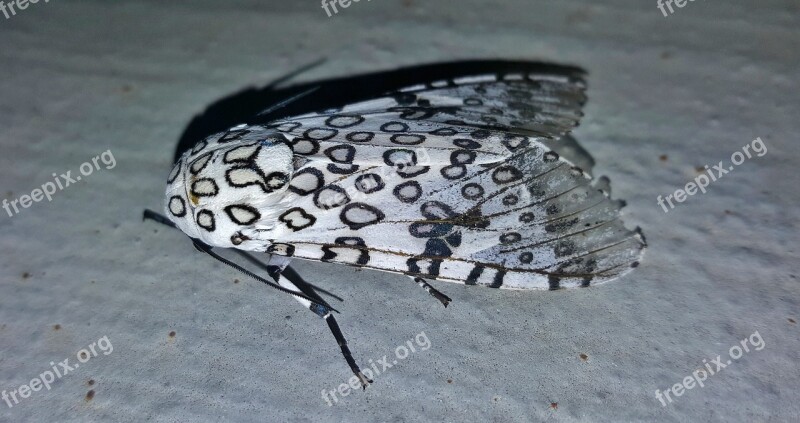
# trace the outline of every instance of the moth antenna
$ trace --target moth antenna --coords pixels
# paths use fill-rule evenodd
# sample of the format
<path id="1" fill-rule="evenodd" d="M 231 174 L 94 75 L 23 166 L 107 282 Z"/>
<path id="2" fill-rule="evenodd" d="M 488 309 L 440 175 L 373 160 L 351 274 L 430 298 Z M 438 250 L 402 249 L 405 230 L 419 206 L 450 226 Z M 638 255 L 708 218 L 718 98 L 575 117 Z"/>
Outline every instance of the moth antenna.
<path id="1" fill-rule="evenodd" d="M 149 209 L 145 209 L 143 213 L 143 221 L 147 220 L 149 219 L 167 226 L 177 229 L 176 225 L 166 217 L 160 214 Z"/>
<path id="2" fill-rule="evenodd" d="M 319 86 L 315 86 L 292 96 L 271 106 L 255 116 L 260 117 L 266 115 L 287 105 L 295 101 L 312 93 L 320 88 Z"/>
<path id="3" fill-rule="evenodd" d="M 277 284 L 271 282 L 263 278 L 231 261 L 213 252 L 211 247 L 197 240 L 192 239 L 195 248 L 209 255 L 219 261 L 241 272 L 248 276 L 280 291 L 306 300 L 320 307 L 339 313 L 340 312 L 321 299 L 316 300 L 307 296 L 307 295 L 289 290 Z M 177 228 L 172 222 L 164 216 L 149 209 L 145 209 L 143 215 L 143 220 L 149 219 L 173 228 Z"/>
<path id="4" fill-rule="evenodd" d="M 272 89 L 289 80 L 309 70 L 319 66 L 327 61 L 327 58 L 323 57 L 315 61 L 300 67 L 289 73 L 274 80 L 268 84 L 265 88 Z"/>

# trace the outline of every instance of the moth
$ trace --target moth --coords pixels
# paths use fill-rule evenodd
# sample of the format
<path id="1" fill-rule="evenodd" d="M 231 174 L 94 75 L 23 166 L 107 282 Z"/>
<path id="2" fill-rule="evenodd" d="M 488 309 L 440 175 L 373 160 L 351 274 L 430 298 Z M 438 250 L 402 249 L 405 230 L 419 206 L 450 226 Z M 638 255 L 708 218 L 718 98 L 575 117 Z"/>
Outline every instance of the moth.
<path id="1" fill-rule="evenodd" d="M 197 248 L 259 280 L 294 296 L 301 304 L 326 320 L 347 362 L 364 387 L 370 382 L 355 362 L 328 303 L 287 265 L 294 259 L 321 261 L 406 275 L 446 306 L 451 300 L 428 282 L 434 280 L 505 289 L 536 290 L 588 287 L 615 279 L 638 265 L 646 245 L 641 229 L 627 230 L 620 218 L 621 200 L 611 200 L 607 177 L 595 180 L 575 163 L 582 162 L 581 152 L 571 148 L 569 132 L 578 124 L 586 98 L 585 74 L 577 68 L 525 64 L 489 66 L 481 72 L 437 78 L 392 89 L 382 95 L 295 114 L 275 116 L 274 111 L 291 103 L 292 98 L 245 123 L 203 138 L 180 156 L 167 178 L 164 217 L 146 210 L 146 216 L 178 228 L 191 238 Z M 266 271 L 274 283 L 211 251 L 214 247 L 269 254 Z"/>

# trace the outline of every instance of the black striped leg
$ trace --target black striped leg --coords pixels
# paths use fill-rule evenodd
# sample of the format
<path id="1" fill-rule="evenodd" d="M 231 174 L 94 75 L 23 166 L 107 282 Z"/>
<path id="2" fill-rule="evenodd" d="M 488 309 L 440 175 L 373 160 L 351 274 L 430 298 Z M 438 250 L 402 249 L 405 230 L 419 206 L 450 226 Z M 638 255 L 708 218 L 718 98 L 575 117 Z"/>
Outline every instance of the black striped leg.
<path id="1" fill-rule="evenodd" d="M 293 269 L 291 265 L 286 265 L 280 273 L 295 284 L 300 286 L 304 285 L 308 285 L 315 291 L 331 297 L 341 302 L 345 301 L 342 298 L 324 289 L 314 285 L 306 281 Z M 233 251 L 241 256 L 254 265 L 257 266 L 263 270 L 268 271 L 267 265 L 247 251 L 233 249 Z"/>
<path id="2" fill-rule="evenodd" d="M 364 375 L 352 356 L 351 352 L 335 318 L 332 313 L 330 308 L 324 306 L 322 301 L 317 303 L 313 303 L 301 297 L 295 296 L 295 299 L 307 308 L 319 316 L 325 319 L 331 332 L 334 336 L 349 367 L 359 380 L 364 390 L 372 381 Z M 283 270 L 287 268 L 290 261 L 287 257 L 272 255 L 267 265 L 269 273 L 278 284 L 285 288 L 296 292 L 300 292 L 313 299 L 321 299 L 311 286 L 304 281 L 295 272 L 287 272 L 287 274 L 283 274 Z M 288 278 L 291 273 L 293 281 Z"/>
<path id="3" fill-rule="evenodd" d="M 418 277 L 408 276 L 421 287 L 426 290 L 429 294 L 438 300 L 446 307 L 452 301 L 449 297 L 437 290 L 423 279 Z"/>

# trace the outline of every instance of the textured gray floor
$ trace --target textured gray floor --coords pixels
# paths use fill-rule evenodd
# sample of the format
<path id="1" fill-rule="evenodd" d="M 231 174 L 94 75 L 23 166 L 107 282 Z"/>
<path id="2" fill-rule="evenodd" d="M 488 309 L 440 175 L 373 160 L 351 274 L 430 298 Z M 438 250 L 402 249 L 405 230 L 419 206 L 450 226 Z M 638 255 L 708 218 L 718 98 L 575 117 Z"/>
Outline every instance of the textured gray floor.
<path id="1" fill-rule="evenodd" d="M 143 1 L 41 1 L 7 20 L 0 14 L 0 194 L 11 201 L 51 180 L 51 173 L 77 172 L 80 164 L 110 149 L 117 162 L 12 217 L 0 216 L 0 390 L 14 390 L 68 357 L 73 365 L 80 350 L 106 335 L 114 350 L 98 356 L 11 408 L 0 401 L 0 422 L 393 421 L 790 421 L 800 419 L 798 354 L 798 172 L 798 3 L 793 1 L 696 1 L 665 18 L 652 2 L 567 0 L 483 2 L 362 1 L 328 19 L 317 1 L 215 1 L 171 2 Z M 615 196 L 627 199 L 626 222 L 644 227 L 650 246 L 641 268 L 613 284 L 585 290 L 550 292 L 510 292 L 450 285 L 440 286 L 455 302 L 445 310 L 404 277 L 320 264 L 298 263 L 303 276 L 344 297 L 340 322 L 360 363 L 375 362 L 424 331 L 430 343 L 378 376 L 370 390 L 353 392 L 329 407 L 320 394 L 347 381 L 349 374 L 325 325 L 284 296 L 232 273 L 194 250 L 185 236 L 140 221 L 142 207 L 159 208 L 175 142 L 188 120 L 212 101 L 252 84 L 260 84 L 322 56 L 330 62 L 302 78 L 312 79 L 435 61 L 486 57 L 536 59 L 581 65 L 590 72 L 589 105 L 576 136 L 597 161 L 596 173 L 610 175 Z M 765 141 L 769 153 L 749 160 L 666 215 L 655 203 L 656 196 L 670 194 L 696 176 L 696 167 L 724 160 L 758 136 Z M 664 407 L 653 394 L 667 389 L 758 330 L 764 344 Z"/>

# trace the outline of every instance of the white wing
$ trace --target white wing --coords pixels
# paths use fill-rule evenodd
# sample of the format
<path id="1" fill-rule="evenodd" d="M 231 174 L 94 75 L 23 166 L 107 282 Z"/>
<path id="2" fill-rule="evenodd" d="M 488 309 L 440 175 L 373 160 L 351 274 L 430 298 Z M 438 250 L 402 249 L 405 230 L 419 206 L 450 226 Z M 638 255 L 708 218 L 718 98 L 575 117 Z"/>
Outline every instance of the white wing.
<path id="1" fill-rule="evenodd" d="M 573 76 L 550 74 L 516 74 L 501 76 L 479 76 L 412 87 L 383 98 L 348 105 L 343 108 L 285 119 L 269 124 L 288 137 L 299 162 L 283 202 L 292 208 L 280 215 L 270 252 L 308 259 L 335 262 L 443 280 L 507 288 L 550 289 L 598 284 L 619 276 L 638 264 L 645 242 L 640 230 L 627 230 L 619 219 L 620 201 L 611 201 L 606 192 L 591 183 L 590 176 L 552 151 L 559 139 L 577 124 L 585 98 L 583 82 Z"/>

